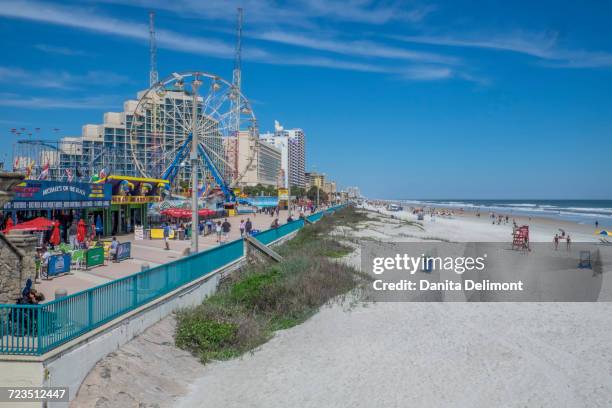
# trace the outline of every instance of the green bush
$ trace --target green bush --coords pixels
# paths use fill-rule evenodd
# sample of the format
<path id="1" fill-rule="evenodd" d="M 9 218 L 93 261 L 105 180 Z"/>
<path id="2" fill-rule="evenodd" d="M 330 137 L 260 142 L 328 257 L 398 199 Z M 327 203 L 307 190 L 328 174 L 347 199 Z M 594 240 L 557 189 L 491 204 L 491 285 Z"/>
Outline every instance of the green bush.
<path id="1" fill-rule="evenodd" d="M 176 335 L 176 343 L 179 347 L 191 350 L 197 350 L 201 352 L 207 352 L 216 350 L 223 347 L 231 346 L 237 332 L 238 328 L 236 324 L 211 320 L 207 319 L 203 319 L 196 315 L 192 315 L 187 318 L 182 320 L 178 328 Z"/>

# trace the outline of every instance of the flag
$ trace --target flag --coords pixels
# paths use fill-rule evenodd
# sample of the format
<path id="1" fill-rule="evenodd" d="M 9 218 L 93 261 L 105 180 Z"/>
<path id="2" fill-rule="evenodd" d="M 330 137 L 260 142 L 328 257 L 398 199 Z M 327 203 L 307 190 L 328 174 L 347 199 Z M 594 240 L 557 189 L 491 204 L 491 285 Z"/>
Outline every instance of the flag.
<path id="1" fill-rule="evenodd" d="M 73 173 L 71 169 L 65 169 L 67 180 L 68 182 L 72 182 L 73 180 Z"/>
<path id="2" fill-rule="evenodd" d="M 13 171 L 16 171 L 18 169 L 19 163 L 19 158 L 16 158 L 14 162 Z"/>
<path id="3" fill-rule="evenodd" d="M 26 179 L 30 179 L 32 175 L 32 171 L 35 163 L 33 159 L 26 168 Z"/>
<path id="4" fill-rule="evenodd" d="M 46 180 L 49 174 L 49 168 L 50 166 L 48 161 L 44 166 L 39 176 L 39 180 Z"/>
<path id="5" fill-rule="evenodd" d="M 107 170 L 106 168 L 102 168 L 99 173 L 98 177 L 100 178 L 98 179 L 103 179 L 107 177 Z"/>

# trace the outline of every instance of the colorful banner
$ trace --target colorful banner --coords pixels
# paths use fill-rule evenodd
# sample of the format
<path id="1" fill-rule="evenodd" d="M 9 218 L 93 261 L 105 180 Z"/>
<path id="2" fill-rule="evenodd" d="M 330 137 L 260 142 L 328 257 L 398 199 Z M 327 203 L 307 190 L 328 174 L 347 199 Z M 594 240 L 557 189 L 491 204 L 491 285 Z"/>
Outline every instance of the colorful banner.
<path id="1" fill-rule="evenodd" d="M 48 276 L 54 276 L 62 273 L 66 273 L 70 271 L 71 261 L 71 254 L 60 254 L 58 255 L 54 255 L 50 256 L 48 260 L 47 271 Z"/>
<path id="2" fill-rule="evenodd" d="M 15 186 L 12 191 L 15 193 L 13 200 L 5 204 L 4 209 L 30 210 L 43 209 L 54 209 L 106 207 L 111 205 L 112 190 L 111 186 L 106 184 L 79 183 L 60 181 L 34 180 L 27 180 Z"/>
<path id="3" fill-rule="evenodd" d="M 86 269 L 94 266 L 103 265 L 104 263 L 104 247 L 94 247 L 86 250 Z"/>
<path id="4" fill-rule="evenodd" d="M 129 242 L 123 242 L 125 243 L 120 243 L 117 247 L 117 249 L 116 260 L 121 261 L 119 260 L 127 259 L 131 257 L 131 243 Z"/>

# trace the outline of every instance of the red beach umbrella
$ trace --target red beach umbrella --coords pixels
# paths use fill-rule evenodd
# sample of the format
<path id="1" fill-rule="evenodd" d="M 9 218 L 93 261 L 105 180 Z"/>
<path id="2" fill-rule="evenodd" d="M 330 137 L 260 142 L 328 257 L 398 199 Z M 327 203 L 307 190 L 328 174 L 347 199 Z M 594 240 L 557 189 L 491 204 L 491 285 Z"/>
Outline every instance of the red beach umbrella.
<path id="1" fill-rule="evenodd" d="M 77 230 L 77 241 L 80 243 L 84 242 L 86 235 L 86 227 L 85 223 L 83 219 L 82 219 L 78 221 Z"/>
<path id="2" fill-rule="evenodd" d="M 11 220 L 11 229 L 25 230 L 44 231 L 49 229 L 54 226 L 54 222 L 47 219 L 43 217 L 38 217 L 28 221 L 17 224 L 13 226 Z M 8 229 L 8 221 L 7 223 L 7 231 Z"/>
<path id="3" fill-rule="evenodd" d="M 13 227 L 14 225 L 11 217 L 9 216 L 8 220 L 7 218 L 6 226 L 5 230 L 2 232 L 6 233 L 10 231 Z"/>
<path id="4" fill-rule="evenodd" d="M 60 241 L 59 221 L 55 221 L 54 225 L 53 226 L 53 230 L 51 235 L 50 242 L 53 246 L 59 245 Z"/>
<path id="5" fill-rule="evenodd" d="M 217 213 L 213 210 L 205 208 L 198 210 L 198 215 L 201 217 L 205 217 L 213 215 L 214 215 Z"/>
<path id="6" fill-rule="evenodd" d="M 174 218 L 187 218 L 191 217 L 191 211 L 187 209 L 175 208 L 168 208 L 170 209 L 162 210 L 160 213 L 163 215 Z"/>

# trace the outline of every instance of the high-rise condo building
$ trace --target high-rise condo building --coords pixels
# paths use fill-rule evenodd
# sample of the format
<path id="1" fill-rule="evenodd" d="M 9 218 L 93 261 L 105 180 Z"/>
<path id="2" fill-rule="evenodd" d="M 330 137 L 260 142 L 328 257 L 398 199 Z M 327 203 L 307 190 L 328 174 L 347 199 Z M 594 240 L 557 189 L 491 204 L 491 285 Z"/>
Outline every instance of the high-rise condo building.
<path id="1" fill-rule="evenodd" d="M 278 121 L 275 121 L 275 131 L 261 134 L 261 139 L 270 144 L 275 146 L 281 150 L 282 154 L 282 170 L 284 174 L 284 187 L 294 186 L 301 187 L 307 187 L 307 183 L 305 175 L 305 135 L 303 129 L 285 129 L 280 125 Z"/>

